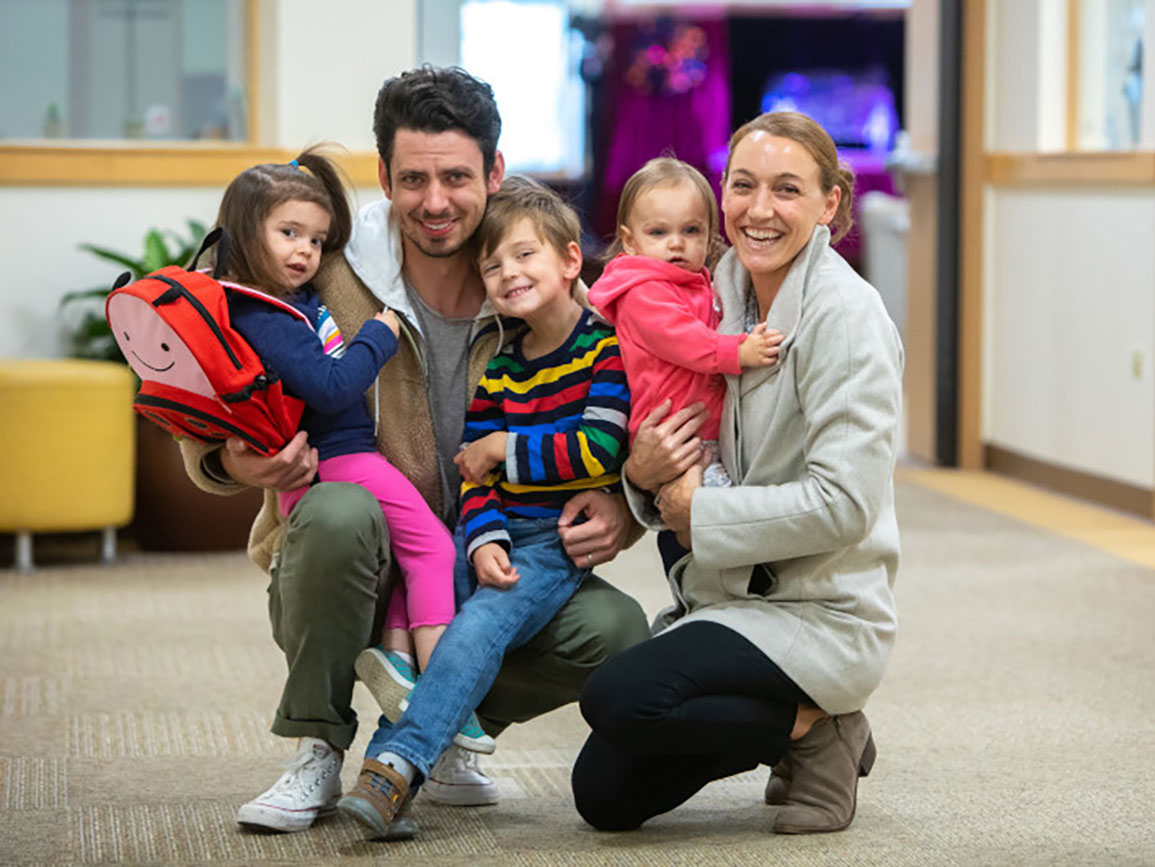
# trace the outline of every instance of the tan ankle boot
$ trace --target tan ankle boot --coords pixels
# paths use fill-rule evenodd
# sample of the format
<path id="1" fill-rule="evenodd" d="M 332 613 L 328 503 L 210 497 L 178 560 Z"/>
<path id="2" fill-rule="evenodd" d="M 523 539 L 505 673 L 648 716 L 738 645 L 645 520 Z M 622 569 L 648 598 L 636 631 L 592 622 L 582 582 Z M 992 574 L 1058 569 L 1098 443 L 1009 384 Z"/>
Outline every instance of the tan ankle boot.
<path id="1" fill-rule="evenodd" d="M 792 779 L 792 770 L 789 751 L 779 762 L 772 766 L 771 773 L 766 785 L 764 797 L 765 803 L 772 805 L 782 805 L 787 802 L 790 784 Z"/>
<path id="2" fill-rule="evenodd" d="M 789 753 L 792 775 L 785 803 L 776 816 L 773 828 L 775 832 L 795 834 L 829 832 L 846 828 L 854 818 L 858 777 L 868 775 L 873 764 L 876 753 L 869 725 L 864 714 L 860 711 L 817 721 L 807 734 L 792 744 Z"/>

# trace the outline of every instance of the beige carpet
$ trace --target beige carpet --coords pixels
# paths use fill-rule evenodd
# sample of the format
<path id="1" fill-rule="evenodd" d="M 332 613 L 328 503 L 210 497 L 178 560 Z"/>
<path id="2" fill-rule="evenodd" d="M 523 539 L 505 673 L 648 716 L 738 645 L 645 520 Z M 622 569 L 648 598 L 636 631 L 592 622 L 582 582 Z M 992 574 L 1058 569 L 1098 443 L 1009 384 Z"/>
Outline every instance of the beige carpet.
<path id="1" fill-rule="evenodd" d="M 567 770 L 584 737 L 585 726 L 573 706 L 507 732 L 484 767 L 499 780 L 504 799 L 496 808 L 452 809 L 417 800 L 421 837 L 406 844 L 366 844 L 354 823 L 338 817 L 299 835 L 244 833 L 233 821 L 235 807 L 273 782 L 292 748 L 266 732 L 284 669 L 264 620 L 264 578 L 239 555 L 178 557 L 132 554 L 114 569 L 73 562 L 22 575 L 0 570 L 0 864 L 145 863 L 359 863 L 398 858 L 417 864 L 1096 864 L 1155 864 L 1155 571 L 906 481 L 898 492 L 905 558 L 899 580 L 900 640 L 883 686 L 868 709 L 880 751 L 874 774 L 862 783 L 856 823 L 845 833 L 798 838 L 776 837 L 768 831 L 773 810 L 760 802 L 764 771 L 716 783 L 683 807 L 631 834 L 603 835 L 586 828 L 571 807 Z M 651 542 L 647 541 L 605 573 L 656 611 L 666 595 Z M 355 703 L 364 720 L 373 718 L 371 701 L 359 686 Z M 354 758 L 344 770 L 348 786 L 359 762 Z M 370 732 L 363 729 L 353 750 L 358 756 Z"/>

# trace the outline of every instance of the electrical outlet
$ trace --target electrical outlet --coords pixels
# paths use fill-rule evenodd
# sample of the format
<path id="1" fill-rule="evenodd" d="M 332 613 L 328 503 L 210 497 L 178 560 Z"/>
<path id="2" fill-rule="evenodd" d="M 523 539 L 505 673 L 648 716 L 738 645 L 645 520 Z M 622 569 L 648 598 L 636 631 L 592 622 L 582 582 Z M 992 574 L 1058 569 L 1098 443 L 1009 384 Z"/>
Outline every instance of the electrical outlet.
<path id="1" fill-rule="evenodd" d="M 1135 348 L 1131 355 L 1131 375 L 1134 380 L 1142 380 L 1144 376 L 1145 366 L 1145 357 L 1143 351 Z"/>

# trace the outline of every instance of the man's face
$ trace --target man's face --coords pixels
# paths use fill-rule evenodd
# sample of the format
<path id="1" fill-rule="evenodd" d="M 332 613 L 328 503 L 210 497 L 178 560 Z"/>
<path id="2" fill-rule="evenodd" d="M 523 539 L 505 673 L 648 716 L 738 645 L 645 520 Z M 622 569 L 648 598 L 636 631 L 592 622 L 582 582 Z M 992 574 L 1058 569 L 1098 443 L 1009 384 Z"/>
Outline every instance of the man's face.
<path id="1" fill-rule="evenodd" d="M 387 176 L 383 164 L 378 168 L 383 189 L 390 200 L 407 248 L 414 247 L 424 255 L 436 258 L 450 257 L 460 252 L 476 230 L 483 217 L 488 196 L 498 192 L 505 167 L 500 152 L 488 176 L 484 171 L 482 153 L 476 140 L 457 130 L 430 133 L 401 128 L 396 131 L 392 159 Z"/>

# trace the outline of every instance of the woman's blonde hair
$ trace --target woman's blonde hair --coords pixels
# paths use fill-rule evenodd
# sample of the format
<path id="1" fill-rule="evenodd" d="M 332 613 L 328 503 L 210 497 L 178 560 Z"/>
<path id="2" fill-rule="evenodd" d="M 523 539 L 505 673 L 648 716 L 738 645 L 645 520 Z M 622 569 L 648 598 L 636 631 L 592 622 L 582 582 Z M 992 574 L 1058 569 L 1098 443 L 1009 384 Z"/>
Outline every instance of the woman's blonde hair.
<path id="1" fill-rule="evenodd" d="M 850 230 L 853 224 L 852 207 L 855 179 L 853 171 L 839 162 L 837 150 L 831 137 L 818 123 L 800 112 L 778 111 L 763 114 L 745 124 L 733 133 L 728 146 L 729 153 L 722 184 L 727 182 L 733 153 L 737 145 L 747 136 L 757 131 L 799 142 L 818 164 L 820 186 L 824 194 L 830 193 L 837 185 L 841 190 L 841 198 L 835 214 L 829 225 L 833 243 L 843 238 Z"/>
<path id="2" fill-rule="evenodd" d="M 708 180 L 694 167 L 673 157 L 664 156 L 650 160 L 629 178 L 619 199 L 615 236 L 605 254 L 607 260 L 625 251 L 620 229 L 626 224 L 639 196 L 653 189 L 689 181 L 700 195 L 707 212 L 707 229 L 708 243 L 706 267 L 712 270 L 727 248 L 720 234 L 717 198 Z"/>

